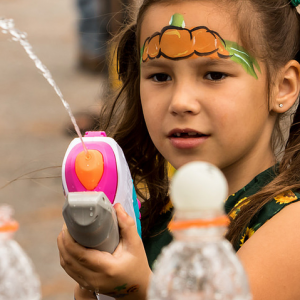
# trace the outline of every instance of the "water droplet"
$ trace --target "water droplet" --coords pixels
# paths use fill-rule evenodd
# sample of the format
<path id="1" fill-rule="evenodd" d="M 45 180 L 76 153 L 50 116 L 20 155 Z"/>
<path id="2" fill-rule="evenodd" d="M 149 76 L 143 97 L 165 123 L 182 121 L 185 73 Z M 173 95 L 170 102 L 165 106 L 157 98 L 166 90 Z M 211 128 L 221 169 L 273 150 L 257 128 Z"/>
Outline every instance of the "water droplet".
<path id="1" fill-rule="evenodd" d="M 14 19 L 6 19 L 0 16 L 0 27 L 3 33 L 10 33 L 13 41 L 19 41 L 21 45 L 29 56 L 34 62 L 37 68 L 42 71 L 43 75 L 47 80 L 50 85 L 52 86 L 62 102 L 69 115 L 76 131 L 80 139 L 83 146 L 85 152 L 87 153 L 86 147 L 83 141 L 82 135 L 74 117 L 71 111 L 69 104 L 65 100 L 59 88 L 54 81 L 50 72 L 42 63 L 32 50 L 32 47 L 26 39 L 27 35 L 25 32 L 22 32 L 14 27 Z"/>

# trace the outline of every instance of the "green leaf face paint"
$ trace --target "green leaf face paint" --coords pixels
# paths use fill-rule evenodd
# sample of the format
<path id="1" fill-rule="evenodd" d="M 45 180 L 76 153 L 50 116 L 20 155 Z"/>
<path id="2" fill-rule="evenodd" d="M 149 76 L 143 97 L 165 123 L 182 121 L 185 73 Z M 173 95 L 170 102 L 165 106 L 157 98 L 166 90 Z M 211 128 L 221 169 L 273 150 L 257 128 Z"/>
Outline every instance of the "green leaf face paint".
<path id="1" fill-rule="evenodd" d="M 178 13 L 174 14 L 171 18 L 170 23 L 169 21 L 169 25 L 178 27 L 185 28 L 185 23 L 183 15 L 182 15 Z"/>
<path id="2" fill-rule="evenodd" d="M 255 78 L 258 79 L 258 77 L 256 73 L 255 68 L 261 73 L 261 70 L 258 63 L 255 58 L 249 55 L 243 47 L 234 42 L 228 41 L 224 41 L 226 46 L 225 46 L 228 51 L 229 51 L 230 55 L 230 59 L 236 62 L 242 66 L 248 74 L 249 74 Z"/>
<path id="3" fill-rule="evenodd" d="M 221 36 L 216 32 L 204 26 L 198 26 L 190 29 L 186 28 L 183 15 L 176 13 L 171 18 L 169 25 L 165 27 L 159 32 L 154 33 L 154 34 L 146 39 L 141 50 L 141 63 L 146 61 L 163 57 L 172 60 L 177 60 L 200 57 L 208 57 L 212 59 L 230 59 L 241 65 L 247 73 L 257 79 L 255 68 L 260 72 L 260 68 L 256 60 L 248 54 L 245 49 L 234 42 L 223 40 Z"/>

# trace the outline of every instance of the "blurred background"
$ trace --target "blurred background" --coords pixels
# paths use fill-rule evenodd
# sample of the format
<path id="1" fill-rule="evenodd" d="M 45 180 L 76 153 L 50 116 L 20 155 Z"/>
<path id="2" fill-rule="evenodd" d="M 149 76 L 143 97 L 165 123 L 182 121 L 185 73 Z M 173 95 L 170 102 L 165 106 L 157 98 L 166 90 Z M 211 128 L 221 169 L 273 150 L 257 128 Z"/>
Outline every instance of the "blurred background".
<path id="1" fill-rule="evenodd" d="M 31 259 L 40 278 L 42 286 L 42 300 L 51 300 L 73 299 L 74 282 L 67 276 L 60 266 L 56 240 L 63 223 L 61 211 L 64 201 L 61 180 L 61 165 L 66 150 L 73 137 L 69 117 L 57 95 L 38 70 L 20 45 L 12 40 L 10 34 L 5 34 L 0 30 L 0 162 L 0 204 L 7 203 L 13 206 L 15 211 L 14 217 L 20 224 L 20 228 L 14 237 Z M 109 7 L 114 1 L 93 0 L 0 0 L 0 17 L 14 19 L 15 27 L 28 34 L 27 38 L 37 56 L 49 70 L 75 115 L 80 119 L 80 126 L 89 129 L 93 124 L 95 115 L 97 115 L 104 100 L 103 93 L 109 84 L 107 67 L 105 61 L 108 50 L 105 45 L 109 38 L 111 32 L 115 32 L 126 20 L 125 16 L 117 13 L 122 6 L 119 2 Z M 87 7 L 96 1 L 98 6 Z M 88 24 L 82 21 L 93 21 Z M 90 41 L 93 46 L 87 46 Z M 104 28 L 109 28 L 107 33 Z"/>

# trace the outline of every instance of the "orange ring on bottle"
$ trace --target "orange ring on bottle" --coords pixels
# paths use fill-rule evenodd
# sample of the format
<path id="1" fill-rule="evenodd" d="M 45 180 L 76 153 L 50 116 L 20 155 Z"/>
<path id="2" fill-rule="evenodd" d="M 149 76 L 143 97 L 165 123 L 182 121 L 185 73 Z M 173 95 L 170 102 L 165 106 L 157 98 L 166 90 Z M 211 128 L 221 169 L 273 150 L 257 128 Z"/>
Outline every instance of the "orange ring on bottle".
<path id="1" fill-rule="evenodd" d="M 212 219 L 206 220 L 201 219 L 191 220 L 178 221 L 174 220 L 171 221 L 168 226 L 169 230 L 173 231 L 174 230 L 182 230 L 187 229 L 193 227 L 198 227 L 219 226 L 228 226 L 230 222 L 229 218 L 226 215 Z"/>
<path id="2" fill-rule="evenodd" d="M 16 221 L 12 221 L 10 222 L 5 224 L 1 226 L 0 227 L 0 233 L 5 232 L 13 232 L 17 231 L 19 227 L 19 223 Z"/>

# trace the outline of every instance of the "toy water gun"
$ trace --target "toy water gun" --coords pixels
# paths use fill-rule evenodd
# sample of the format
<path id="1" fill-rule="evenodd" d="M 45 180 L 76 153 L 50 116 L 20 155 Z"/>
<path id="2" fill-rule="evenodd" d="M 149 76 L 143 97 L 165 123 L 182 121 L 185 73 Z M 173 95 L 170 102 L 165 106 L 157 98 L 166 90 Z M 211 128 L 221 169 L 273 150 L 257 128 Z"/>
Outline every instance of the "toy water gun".
<path id="1" fill-rule="evenodd" d="M 119 233 L 116 214 L 113 205 L 117 203 L 121 204 L 125 210 L 135 221 L 139 235 L 141 236 L 141 226 L 139 216 L 139 205 L 128 165 L 122 150 L 115 140 L 106 136 L 105 132 L 86 132 L 83 141 L 87 151 L 84 150 L 81 140 L 77 137 L 71 142 L 67 150 L 63 161 L 62 170 L 62 179 L 63 187 L 66 199 L 63 209 L 63 216 L 71 236 L 80 244 L 86 247 L 108 252 L 113 253 L 119 242 Z"/>

